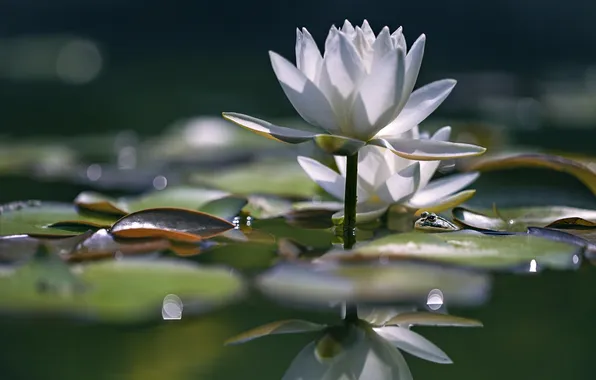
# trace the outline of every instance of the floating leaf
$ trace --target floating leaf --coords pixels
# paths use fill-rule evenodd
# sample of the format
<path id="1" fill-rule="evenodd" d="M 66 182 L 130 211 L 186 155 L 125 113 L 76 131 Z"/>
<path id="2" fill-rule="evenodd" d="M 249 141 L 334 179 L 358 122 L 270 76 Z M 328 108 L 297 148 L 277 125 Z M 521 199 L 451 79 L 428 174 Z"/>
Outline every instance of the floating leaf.
<path id="1" fill-rule="evenodd" d="M 551 228 L 566 228 L 577 229 L 584 228 L 588 229 L 592 228 L 596 228 L 596 222 L 595 222 L 578 217 L 570 217 L 566 218 L 563 218 L 555 221 L 544 227 Z M 596 209 L 594 213 L 596 217 Z"/>
<path id="2" fill-rule="evenodd" d="M 303 333 L 307 332 L 318 331 L 325 329 L 326 325 L 317 324 L 312 322 L 301 320 L 283 320 L 263 325 L 245 332 L 229 339 L 225 343 L 226 345 L 239 344 L 268 335 L 281 334 Z"/>
<path id="3" fill-rule="evenodd" d="M 243 194 L 248 195 L 257 193 L 289 196 L 308 197 L 317 193 L 317 185 L 306 174 L 295 159 L 289 160 L 276 160 L 256 162 L 249 165 L 243 165 L 237 168 L 218 172 L 216 176 L 211 172 L 202 174 L 198 173 L 193 176 L 193 181 L 212 186 L 237 194 Z"/>
<path id="4" fill-rule="evenodd" d="M 0 219 L 0 235 L 5 236 L 26 234 L 34 236 L 74 236 L 90 229 L 96 229 L 109 227 L 116 220 L 106 215 L 95 214 L 80 212 L 72 204 L 52 202 L 26 201 L 24 202 L 15 202 L 1 206 Z"/>
<path id="5" fill-rule="evenodd" d="M 95 319 L 111 322 L 131 322 L 141 320 L 154 320 L 162 318 L 162 301 L 167 294 L 176 294 L 183 302 L 183 316 L 207 310 L 213 307 L 232 300 L 243 292 L 243 282 L 227 269 L 201 267 L 187 262 L 164 260 L 147 261 L 143 260 L 111 260 L 73 266 L 72 271 L 86 286 L 86 290 L 81 293 L 67 294 L 55 292 L 39 292 L 39 282 L 46 270 L 42 272 L 24 268 L 4 271 L 0 277 L 0 311 L 5 313 L 34 315 L 47 314 Z"/>
<path id="6" fill-rule="evenodd" d="M 426 302 L 428 293 L 434 289 L 440 289 L 451 304 L 477 304 L 485 301 L 490 285 L 488 276 L 459 269 L 405 262 L 395 265 L 391 264 L 359 265 L 337 265 L 330 263 L 307 264 L 289 263 L 280 264 L 270 269 L 258 277 L 257 285 L 263 293 L 281 302 L 296 305 L 311 305 L 326 306 L 332 303 L 342 302 L 365 303 L 406 302 L 411 303 Z"/>
<path id="7" fill-rule="evenodd" d="M 488 235 L 473 231 L 459 231 L 442 233 L 424 233 L 414 232 L 388 235 L 379 239 L 362 245 L 350 251 L 333 250 L 322 256 L 319 260 L 338 260 L 356 262 L 367 261 L 417 259 L 427 260 L 472 267 L 492 269 L 504 269 L 527 265 L 533 260 L 541 264 L 558 269 L 568 269 L 577 267 L 572 258 L 582 253 L 577 246 L 562 242 L 556 242 L 534 236 L 524 235 Z"/>
<path id="8" fill-rule="evenodd" d="M 258 195 L 248 195 L 249 204 L 243 210 L 252 216 L 259 219 L 268 219 L 282 216 L 293 210 L 293 205 L 290 200 L 276 196 Z"/>
<path id="9" fill-rule="evenodd" d="M 117 237 L 126 238 L 162 238 L 179 241 L 188 242 L 198 242 L 206 238 L 212 237 L 234 228 L 233 224 L 223 219 L 218 218 L 211 215 L 185 209 L 167 208 L 157 208 L 153 209 L 148 209 L 129 214 L 116 222 L 109 231 Z"/>
<path id="10" fill-rule="evenodd" d="M 81 208 L 97 212 L 112 213 L 123 216 L 130 213 L 151 208 L 182 208 L 194 210 L 199 210 L 210 202 L 229 196 L 230 194 L 224 191 L 200 188 L 184 187 L 172 187 L 159 191 L 155 191 L 136 197 L 125 197 L 116 199 L 92 192 L 84 192 L 78 195 L 74 202 Z"/>
<path id="11" fill-rule="evenodd" d="M 491 216 L 479 211 L 475 211 L 460 207 L 457 207 L 452 210 L 452 214 L 455 221 L 461 224 L 475 229 L 484 230 L 519 232 L 525 232 L 528 226 L 533 226 L 542 227 L 547 225 L 560 219 L 577 218 L 582 218 L 588 220 L 596 220 L 596 210 L 591 210 L 578 208 L 558 206 L 553 206 L 541 207 L 525 207 L 517 208 L 495 209 Z"/>
<path id="12" fill-rule="evenodd" d="M 81 234 L 81 235 L 42 239 L 33 237 L 27 235 L 13 235 L 0 237 L 0 263 L 9 264 L 28 261 L 37 251 L 40 244 L 42 244 L 52 253 L 62 256 L 70 253 L 78 243 L 82 241 L 85 237 L 90 236 L 92 232 Z"/>
<path id="13" fill-rule="evenodd" d="M 144 239 L 125 239 L 117 240 L 105 229 L 100 229 L 83 240 L 74 247 L 73 251 L 62 256 L 67 260 L 72 261 L 80 261 L 96 259 L 108 257 L 114 257 L 115 254 L 123 256 L 156 252 L 172 249 L 169 240 L 156 238 Z"/>
<path id="14" fill-rule="evenodd" d="M 518 168 L 547 168 L 567 173 L 576 177 L 590 189 L 596 195 L 596 173 L 583 164 L 573 160 L 559 156 L 536 153 L 531 154 L 519 154 L 497 157 L 486 157 L 480 160 L 475 164 L 468 168 L 469 171 L 483 171 L 498 170 Z"/>
<path id="15" fill-rule="evenodd" d="M 205 204 L 200 207 L 200 211 L 207 214 L 213 215 L 226 220 L 230 221 L 239 214 L 242 208 L 246 206 L 248 202 L 247 198 L 243 197 L 233 196 L 228 196 L 213 200 Z"/>
<path id="16" fill-rule="evenodd" d="M 119 204 L 118 200 L 93 191 L 86 191 L 81 193 L 75 198 L 74 203 L 81 208 L 96 212 L 123 216 L 129 212 L 125 204 Z"/>
<path id="17" fill-rule="evenodd" d="M 467 327 L 481 327 L 483 326 L 482 322 L 476 320 L 450 315 L 446 314 L 423 312 L 412 312 L 408 313 L 403 313 L 399 314 L 385 322 L 385 325 L 407 325 L 430 326 L 444 326 Z"/>
<path id="18" fill-rule="evenodd" d="M 61 296 L 69 296 L 86 291 L 88 287 L 77 275 L 73 274 L 68 265 L 61 260 L 58 256 L 51 252 L 49 248 L 42 243 L 39 246 L 33 258 L 28 262 L 16 270 L 14 275 L 19 281 L 33 283 L 38 293 L 50 293 Z"/>

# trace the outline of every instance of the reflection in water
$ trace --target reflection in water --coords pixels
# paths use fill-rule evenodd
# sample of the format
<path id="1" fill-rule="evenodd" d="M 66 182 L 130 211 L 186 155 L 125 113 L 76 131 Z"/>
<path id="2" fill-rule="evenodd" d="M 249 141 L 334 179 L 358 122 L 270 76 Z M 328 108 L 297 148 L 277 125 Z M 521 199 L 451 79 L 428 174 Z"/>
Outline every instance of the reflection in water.
<path id="1" fill-rule="evenodd" d="M 428 361 L 443 364 L 452 364 L 451 359 L 437 346 L 409 328 L 416 325 L 439 326 L 477 327 L 483 326 L 479 321 L 443 314 L 420 312 L 415 311 L 416 307 L 387 308 L 370 308 L 358 306 L 357 311 L 357 319 L 348 321 L 344 320 L 339 324 L 326 326 L 300 320 L 290 320 L 275 322 L 249 331 L 229 340 L 227 344 L 238 344 L 271 334 L 285 334 L 306 333 L 321 331 L 318 338 L 304 347 L 291 363 L 283 378 L 288 380 L 311 379 L 326 379 L 330 380 L 351 379 L 363 380 L 368 379 L 411 379 L 412 375 L 400 349 Z"/>

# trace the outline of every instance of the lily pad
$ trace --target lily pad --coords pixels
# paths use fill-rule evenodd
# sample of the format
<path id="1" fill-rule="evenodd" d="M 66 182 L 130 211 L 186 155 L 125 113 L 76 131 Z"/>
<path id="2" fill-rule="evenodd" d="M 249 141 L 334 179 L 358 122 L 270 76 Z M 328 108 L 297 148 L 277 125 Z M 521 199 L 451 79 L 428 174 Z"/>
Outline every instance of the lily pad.
<path id="1" fill-rule="evenodd" d="M 282 334 L 301 333 L 324 330 L 326 325 L 317 324 L 312 322 L 301 320 L 282 320 L 257 327 L 229 339 L 225 343 L 226 345 L 239 344 L 268 335 Z"/>
<path id="2" fill-rule="evenodd" d="M 552 155 L 536 153 L 530 154 L 520 154 L 492 157 L 486 157 L 479 160 L 467 169 L 470 171 L 483 171 L 498 170 L 518 168 L 545 168 L 563 172 L 570 174 L 576 177 L 590 189 L 596 195 L 596 173 L 582 163 L 563 157 Z"/>
<path id="3" fill-rule="evenodd" d="M 488 235 L 473 231 L 460 231 L 443 233 L 424 233 L 414 232 L 388 235 L 377 240 L 362 245 L 350 251 L 333 250 L 322 256 L 319 260 L 338 260 L 352 262 L 413 259 L 427 260 L 470 267 L 489 269 L 513 269 L 527 266 L 533 259 L 539 264 L 556 269 L 575 269 L 578 263 L 573 261 L 575 256 L 581 255 L 581 249 L 575 245 L 562 242 L 557 242 L 535 236 L 525 235 Z"/>
<path id="4" fill-rule="evenodd" d="M 247 195 L 259 193 L 266 194 L 305 197 L 311 196 L 317 193 L 318 186 L 312 181 L 302 169 L 295 159 L 289 160 L 280 160 L 278 159 L 258 162 L 219 172 L 215 175 L 211 172 L 194 174 L 193 181 L 201 184 L 216 187 L 237 194 L 243 194 Z"/>
<path id="5" fill-rule="evenodd" d="M 119 215 L 123 216 L 130 213 L 151 208 L 163 208 L 167 207 L 176 208 L 182 208 L 194 210 L 200 210 L 210 202 L 216 200 L 229 196 L 230 194 L 224 191 L 200 188 L 184 187 L 172 187 L 159 191 L 155 191 L 136 197 L 111 198 L 95 192 L 84 192 L 78 195 L 75 202 L 80 208 L 93 211 Z M 234 199 L 232 203 L 237 204 L 237 199 Z M 226 213 L 230 212 L 226 208 Z"/>
<path id="6" fill-rule="evenodd" d="M 301 306 L 326 306 L 340 302 L 365 303 L 378 303 L 399 302 L 421 304 L 425 303 L 429 292 L 434 289 L 441 289 L 448 304 L 457 305 L 471 305 L 480 304 L 486 300 L 490 285 L 490 279 L 487 275 L 454 268 L 450 268 L 406 262 L 395 265 L 391 264 L 351 265 L 339 265 L 335 263 L 322 263 L 310 264 L 288 263 L 280 264 L 270 269 L 258 277 L 257 286 L 266 295 L 284 303 Z"/>
<path id="7" fill-rule="evenodd" d="M 492 215 L 488 215 L 480 211 L 474 211 L 461 207 L 457 207 L 452 210 L 452 214 L 455 222 L 468 227 L 481 230 L 503 231 L 516 232 L 525 232 L 527 228 L 531 226 L 540 227 L 546 226 L 560 219 L 577 218 L 585 219 L 588 221 L 596 220 L 596 210 L 591 210 L 578 208 L 558 206 L 551 206 L 549 207 L 536 207 L 497 209 L 493 210 Z"/>
<path id="8" fill-rule="evenodd" d="M 198 242 L 206 238 L 212 237 L 234 228 L 233 224 L 227 221 L 208 214 L 198 212 L 185 209 L 167 208 L 155 208 L 153 209 L 147 209 L 129 214 L 117 221 L 110 229 L 110 233 L 117 237 L 124 238 L 162 238 L 176 241 L 189 242 Z"/>
<path id="9" fill-rule="evenodd" d="M 162 303 L 166 295 L 171 294 L 177 295 L 182 301 L 184 316 L 205 311 L 232 300 L 244 291 L 243 281 L 227 269 L 210 267 L 201 267 L 187 262 L 163 260 L 148 261 L 144 260 L 112 260 L 72 266 L 72 273 L 85 284 L 85 291 L 74 293 L 40 291 L 39 281 L 46 269 L 40 271 L 30 265 L 3 271 L 0 277 L 0 312 L 11 314 L 36 316 L 45 314 L 105 321 L 110 322 L 133 322 L 143 320 L 154 320 L 162 318 Z"/>
<path id="10" fill-rule="evenodd" d="M 157 252 L 171 249 L 171 244 L 169 240 L 159 238 L 139 239 L 125 239 L 117 240 L 105 229 L 101 229 L 91 234 L 74 246 L 73 250 L 62 255 L 63 259 L 73 262 L 90 260 L 118 256 L 124 256 Z"/>
<path id="11" fill-rule="evenodd" d="M 84 212 L 80 212 L 73 204 L 54 202 L 26 201 L 6 204 L 0 207 L 0 236 L 16 235 L 27 234 L 33 236 L 73 236 L 91 229 L 96 229 L 109 227 L 116 219 L 106 215 Z"/>

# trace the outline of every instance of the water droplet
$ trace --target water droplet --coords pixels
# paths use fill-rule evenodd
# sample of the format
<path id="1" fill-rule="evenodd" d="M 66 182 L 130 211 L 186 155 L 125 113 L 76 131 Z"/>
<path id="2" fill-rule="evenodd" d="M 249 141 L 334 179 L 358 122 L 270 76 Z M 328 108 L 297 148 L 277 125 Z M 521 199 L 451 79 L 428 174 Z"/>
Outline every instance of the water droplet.
<path id="1" fill-rule="evenodd" d="M 89 165 L 86 172 L 87 178 L 91 181 L 96 181 L 100 179 L 102 175 L 102 167 L 98 164 L 93 164 Z"/>
<path id="2" fill-rule="evenodd" d="M 572 262 L 573 260 L 573 264 L 578 264 L 580 259 L 579 260 L 579 256 L 577 255 L 573 255 Z"/>
<path id="3" fill-rule="evenodd" d="M 180 320 L 182 316 L 183 306 L 182 300 L 178 296 L 174 294 L 169 294 L 164 297 L 162 307 L 162 318 L 165 320 Z"/>
<path id="4" fill-rule="evenodd" d="M 530 263 L 529 273 L 530 272 L 537 272 L 537 263 L 535 259 L 532 259 Z"/>
<path id="5" fill-rule="evenodd" d="M 434 289 L 429 292 L 427 299 L 427 306 L 432 310 L 436 310 L 440 309 L 443 305 L 444 301 L 444 297 L 442 291 L 438 289 Z"/>
<path id="6" fill-rule="evenodd" d="M 166 188 L 168 182 L 166 177 L 161 175 L 159 175 L 155 177 L 153 181 L 153 187 L 157 190 L 162 190 Z"/>

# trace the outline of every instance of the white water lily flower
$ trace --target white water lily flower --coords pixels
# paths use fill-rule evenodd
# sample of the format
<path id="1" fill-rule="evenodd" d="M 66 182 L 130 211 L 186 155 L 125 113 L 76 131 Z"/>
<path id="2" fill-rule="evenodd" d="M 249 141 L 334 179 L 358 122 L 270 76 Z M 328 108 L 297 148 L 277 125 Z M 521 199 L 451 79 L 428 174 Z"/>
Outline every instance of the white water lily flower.
<path id="1" fill-rule="evenodd" d="M 449 95 L 456 83 L 453 79 L 439 80 L 413 91 L 421 65 L 426 39 L 425 35 L 421 35 L 408 50 L 401 27 L 392 33 L 387 26 L 376 36 L 365 19 L 361 27 L 354 27 L 347 19 L 341 28 L 332 27 L 326 39 L 324 56 L 321 54 L 313 38 L 305 28 L 297 30 L 296 49 L 296 66 L 276 53 L 270 52 L 272 67 L 287 97 L 303 119 L 314 127 L 316 131 L 306 131 L 278 126 L 263 120 L 237 113 L 222 113 L 225 118 L 265 137 L 289 143 L 300 143 L 313 139 L 323 150 L 335 155 L 351 155 L 367 144 L 386 147 L 396 154 L 410 159 L 425 160 L 438 160 L 480 155 L 486 150 L 479 146 L 442 141 L 413 139 L 400 136 L 428 117 Z"/>
<path id="2" fill-rule="evenodd" d="M 441 161 L 413 161 L 397 156 L 386 149 L 374 146 L 366 146 L 361 151 L 358 164 L 357 211 L 361 221 L 373 219 L 383 214 L 391 204 L 400 204 L 416 210 L 423 209 L 434 212 L 439 212 L 457 205 L 467 200 L 474 194 L 474 190 L 460 191 L 477 179 L 480 173 L 474 172 L 451 175 L 432 181 L 431 180 Z M 339 200 L 344 200 L 346 173 L 346 157 L 334 156 L 340 174 L 317 161 L 300 155 L 298 162 L 308 175 L 327 192 Z M 450 139 L 451 127 L 443 127 L 430 137 L 419 135 L 418 126 L 406 133 L 407 138 L 420 138 L 424 141 L 446 142 Z"/>

